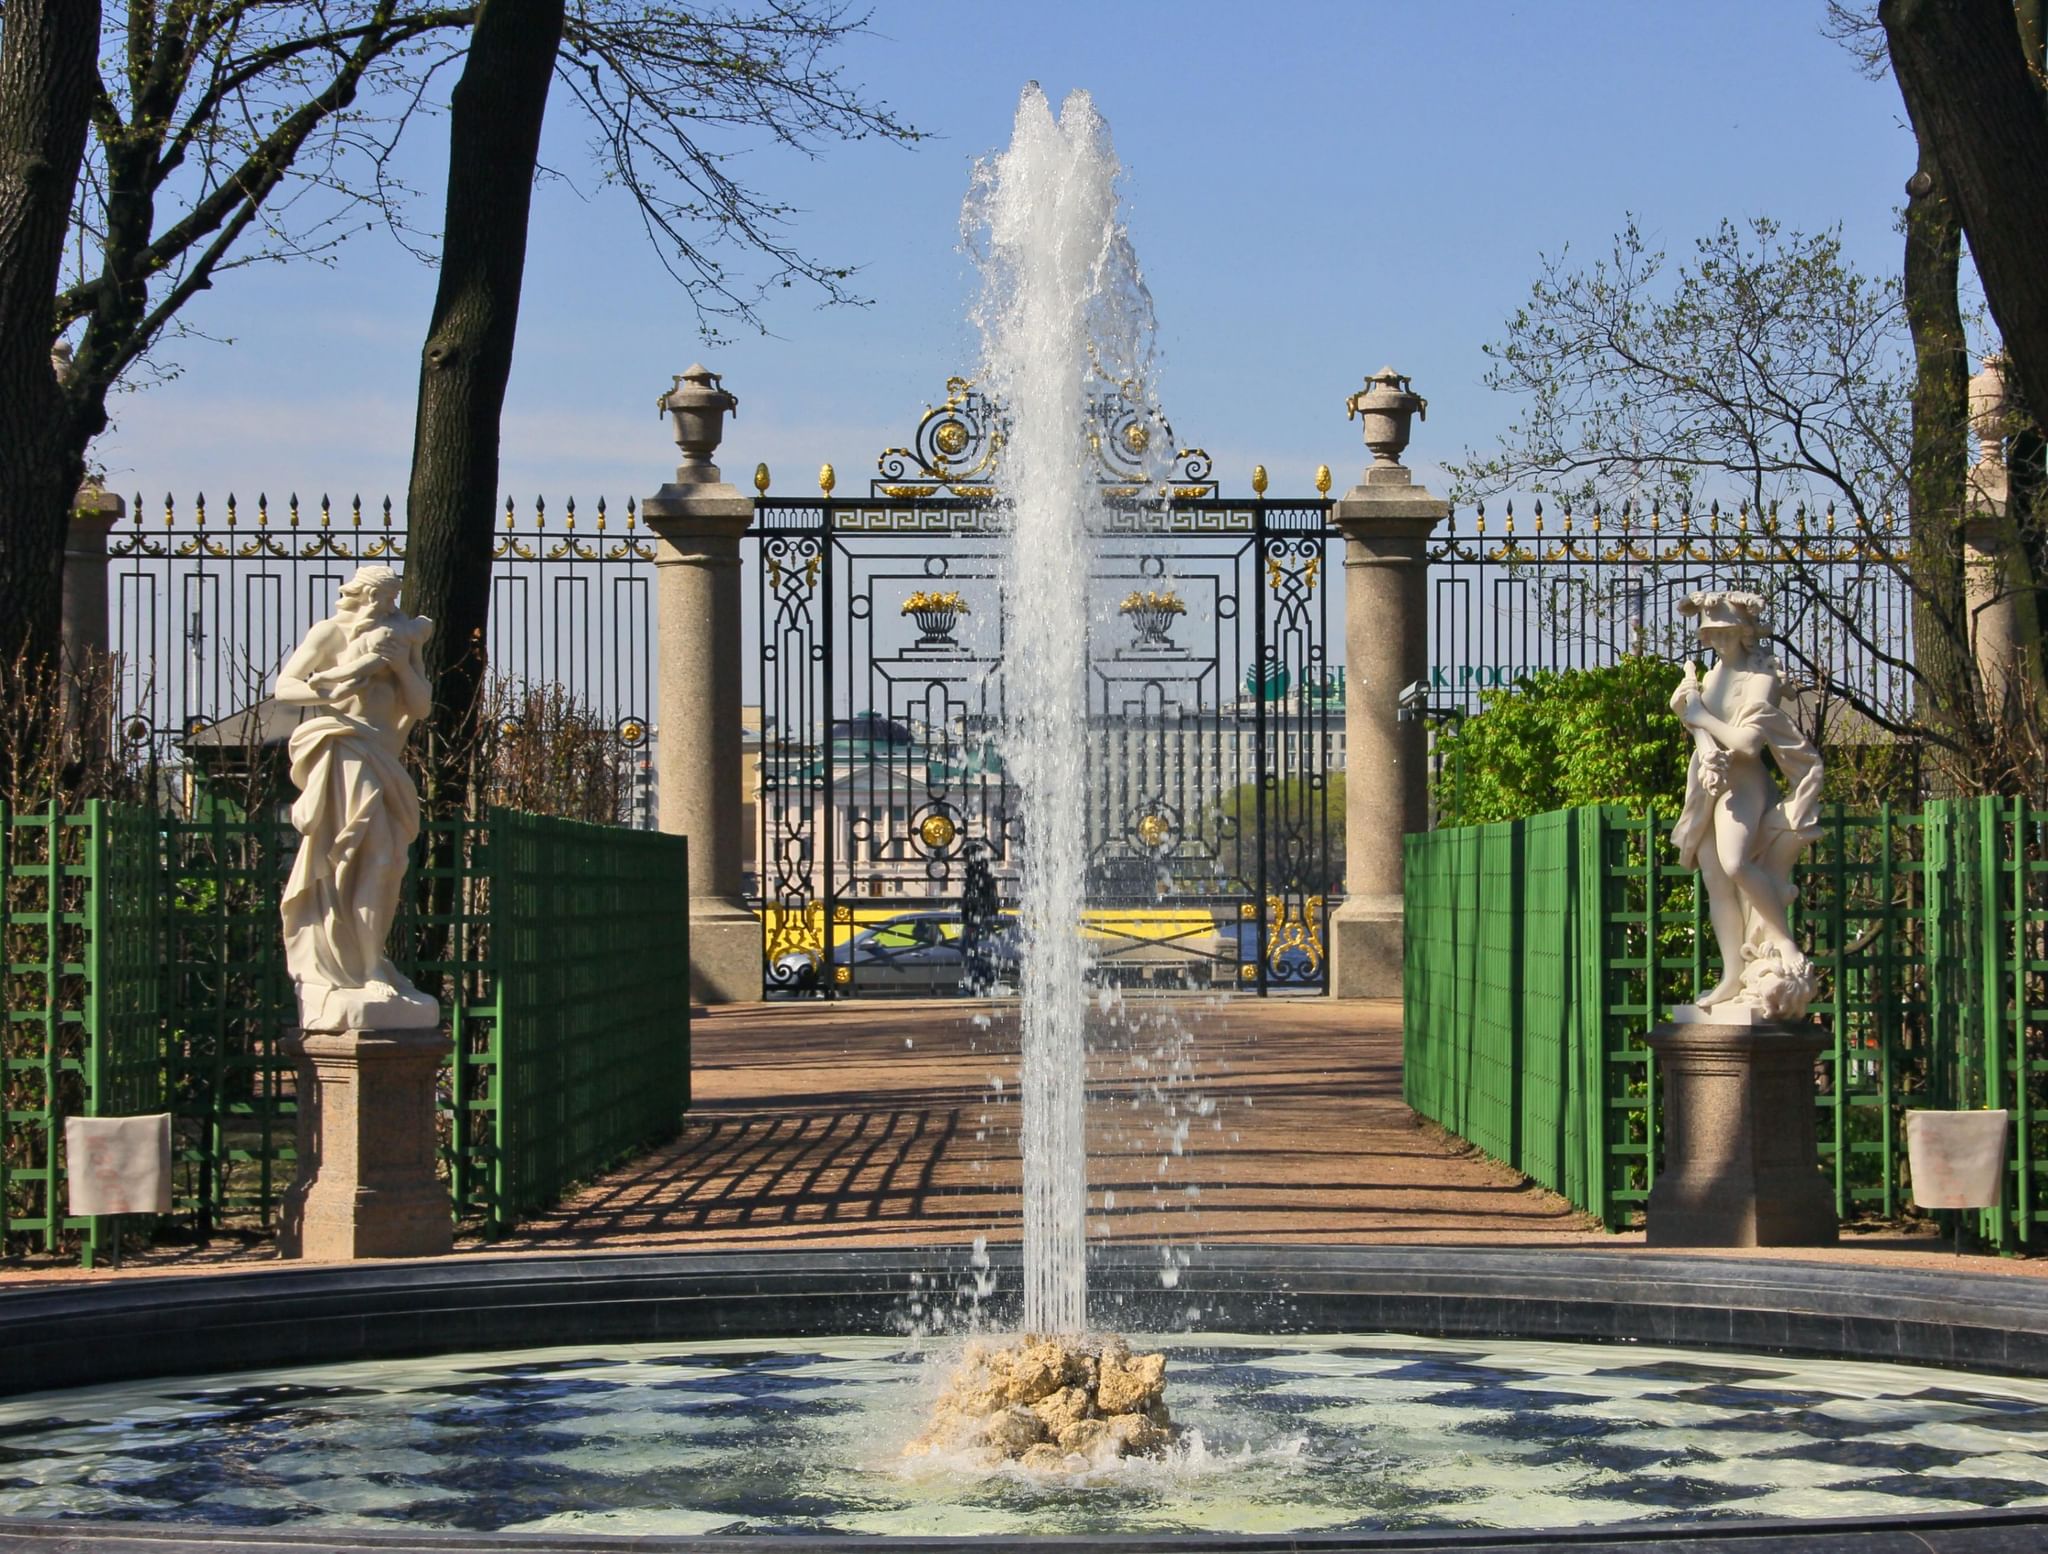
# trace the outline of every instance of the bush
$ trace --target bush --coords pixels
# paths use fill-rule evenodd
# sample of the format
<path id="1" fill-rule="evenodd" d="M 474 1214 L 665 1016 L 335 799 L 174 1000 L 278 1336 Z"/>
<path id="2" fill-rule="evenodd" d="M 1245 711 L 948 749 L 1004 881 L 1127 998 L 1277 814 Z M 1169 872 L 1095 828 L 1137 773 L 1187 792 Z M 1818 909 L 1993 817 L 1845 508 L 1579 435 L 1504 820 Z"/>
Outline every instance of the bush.
<path id="1" fill-rule="evenodd" d="M 1483 693 L 1480 711 L 1437 735 L 1438 768 L 1433 787 L 1440 825 L 1464 825 L 1516 819 L 1564 808 L 1617 802 L 1640 814 L 1654 804 L 1662 814 L 1674 814 L 1682 801 L 1690 743 L 1668 703 L 1682 673 L 1676 664 L 1633 655 L 1605 668 L 1532 671 L 1511 690 Z"/>

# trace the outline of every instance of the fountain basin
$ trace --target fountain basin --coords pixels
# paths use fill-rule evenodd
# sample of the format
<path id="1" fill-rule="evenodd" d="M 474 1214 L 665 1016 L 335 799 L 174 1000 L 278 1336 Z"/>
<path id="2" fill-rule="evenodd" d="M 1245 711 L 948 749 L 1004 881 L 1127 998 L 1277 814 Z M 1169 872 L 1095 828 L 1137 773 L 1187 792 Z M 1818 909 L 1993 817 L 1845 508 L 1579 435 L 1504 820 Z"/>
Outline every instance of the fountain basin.
<path id="1" fill-rule="evenodd" d="M 519 1349 L 555 1348 L 557 1366 L 617 1364 L 616 1346 L 718 1343 L 756 1355 L 807 1354 L 802 1341 L 830 1335 L 898 1336 L 914 1327 L 962 1328 L 976 1307 L 961 1294 L 981 1273 L 962 1249 L 849 1253 L 616 1255 L 285 1269 L 28 1289 L 0 1298 L 0 1388 L 11 1394 L 169 1376 L 209 1376 L 191 1388 L 156 1389 L 168 1398 L 222 1388 L 221 1374 L 435 1355 L 462 1356 L 461 1366 L 520 1369 Z M 1333 1353 L 1359 1348 L 1371 1369 L 1427 1363 L 1381 1335 L 1414 1335 L 1454 1369 L 1486 1368 L 1485 1349 L 1458 1349 L 1456 1340 L 1583 1341 L 1702 1352 L 1791 1356 L 1924 1365 L 2036 1380 L 2048 1377 L 2048 1294 L 2031 1278 L 1633 1254 L 1270 1247 L 1208 1252 L 1164 1289 L 1155 1259 L 1103 1257 L 1094 1270 L 1096 1314 L 1126 1331 L 1189 1335 L 1182 1368 L 1233 1366 L 1232 1346 L 1288 1351 L 1287 1334 L 1311 1360 L 1262 1361 L 1320 1373 Z M 1894 1518 L 1882 1523 L 1723 1521 L 1691 1532 L 1668 1521 L 1560 1533 L 1376 1530 L 1274 1534 L 1097 1535 L 1116 1548 L 1703 1548 L 1702 1536 L 1760 1548 L 2007 1550 L 2048 1544 L 2048 1511 L 2013 1508 Z M 0 1542 L 138 1547 L 600 1547 L 588 1534 L 273 1529 L 0 1520 Z M 996 1294 L 978 1308 L 1000 1325 L 1020 1280 L 999 1257 Z M 746 1540 L 677 1536 L 636 1547 L 730 1549 Z M 778 1537 L 777 1549 L 885 1544 L 798 1535 Z M 1577 1353 L 1611 1371 L 1615 1351 L 1556 1351 L 1569 1367 Z M 1362 1335 L 1362 1345 L 1331 1345 L 1338 1333 Z M 1921 1543 L 1891 1542 L 1908 1526 Z"/>

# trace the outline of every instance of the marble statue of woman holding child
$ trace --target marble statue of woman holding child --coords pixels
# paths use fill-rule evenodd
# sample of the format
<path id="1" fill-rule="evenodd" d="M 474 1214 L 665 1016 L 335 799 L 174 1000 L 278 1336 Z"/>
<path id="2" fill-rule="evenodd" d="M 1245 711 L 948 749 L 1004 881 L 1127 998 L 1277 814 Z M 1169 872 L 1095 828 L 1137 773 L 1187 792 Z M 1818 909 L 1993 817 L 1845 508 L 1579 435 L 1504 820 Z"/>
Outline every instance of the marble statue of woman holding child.
<path id="1" fill-rule="evenodd" d="M 418 991 L 389 959 L 387 948 L 412 844 L 420 828 L 420 801 L 402 757 L 408 731 L 429 712 L 432 698 L 421 652 L 433 622 L 405 614 L 399 605 L 400 578 L 386 566 L 363 566 L 342 586 L 335 615 L 316 624 L 279 671 L 277 700 L 307 710 L 289 742 L 291 776 L 300 793 L 290 813 L 301 840 L 282 904 L 287 965 L 299 996 L 302 1030 L 313 1032 L 425 1029 L 439 1025 L 439 1003 Z"/>
<path id="2" fill-rule="evenodd" d="M 1723 969 L 1721 980 L 1693 1004 L 1674 1010 L 1674 1019 L 1729 1025 L 1800 1021 L 1815 994 L 1815 971 L 1791 933 L 1792 871 L 1800 853 L 1819 835 L 1820 754 L 1784 704 L 1785 688 L 1775 658 L 1761 645 L 1768 631 L 1762 598 L 1742 591 L 1692 594 L 1679 607 L 1717 661 L 1703 677 L 1690 661 L 1669 705 L 1693 739 L 1683 808 L 1671 835 L 1683 865 L 1701 872 Z M 1768 768 L 1766 755 L 1783 777 L 1783 788 Z"/>

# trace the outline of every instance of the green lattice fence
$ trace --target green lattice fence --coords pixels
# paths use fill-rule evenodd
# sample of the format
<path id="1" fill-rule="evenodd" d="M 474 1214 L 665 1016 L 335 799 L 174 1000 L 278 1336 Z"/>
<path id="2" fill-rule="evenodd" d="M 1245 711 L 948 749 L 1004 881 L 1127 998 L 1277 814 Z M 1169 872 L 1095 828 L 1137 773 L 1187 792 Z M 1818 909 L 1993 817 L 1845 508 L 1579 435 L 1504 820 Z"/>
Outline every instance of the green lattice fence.
<path id="1" fill-rule="evenodd" d="M 159 1032 L 162 985 L 162 906 L 157 835 L 144 811 L 93 800 L 81 814 L 15 810 L 0 802 L 0 945 L 4 945 L 5 975 L 0 997 L 4 1130 L 0 1130 L 0 1249 L 56 1251 L 76 1236 L 88 1266 L 106 1245 L 107 1224 L 67 1215 L 63 1122 L 70 1116 L 127 1115 L 164 1109 L 165 1085 Z"/>
<path id="2" fill-rule="evenodd" d="M 1706 981 L 1710 940 L 1694 875 L 1677 867 L 1666 818 L 1595 807 L 1494 826 L 1437 832 L 1409 839 L 1407 1035 L 1409 1104 L 1616 1226 L 1638 1212 L 1654 1177 L 1661 1107 L 1654 1061 L 1642 1037 L 1671 1004 L 1691 999 Z M 1931 804 L 1925 814 L 1826 812 L 1823 835 L 1800 864 L 1795 924 L 1824 977 L 1818 1013 L 1832 1038 L 1822 1057 L 1816 1130 L 1842 1215 L 1902 1213 L 1911 1199 L 1903 1145 L 1903 1113 L 1916 1106 L 2002 1106 L 2015 1112 L 2012 1178 L 2004 1205 L 1979 1216 L 1982 1237 L 1999 1246 L 2038 1244 L 2048 1204 L 2048 818 L 2002 800 Z"/>
<path id="3" fill-rule="evenodd" d="M 5 942 L 5 1127 L 0 1139 L 0 1230 L 7 1251 L 57 1251 L 78 1236 L 89 1261 L 105 1228 L 64 1216 L 61 1138 L 65 1115 L 172 1111 L 175 1214 L 197 1231 L 272 1228 L 295 1163 L 296 1084 L 282 1045 L 296 1018 L 276 912 L 297 839 L 286 821 L 219 811 L 192 818 L 157 817 L 139 808 L 94 802 L 83 815 L 0 813 L 0 932 Z M 421 888 L 393 933 L 394 959 L 445 1001 L 454 1049 L 442 1091 L 444 1158 L 455 1213 L 495 1235 L 578 1180 L 677 1130 L 689 1096 L 686 847 L 679 838 L 492 809 L 483 820 L 433 824 L 422 841 L 414 873 Z"/>
<path id="4" fill-rule="evenodd" d="M 640 1148 L 674 1134 L 690 1097 L 686 849 L 680 838 L 494 809 L 487 824 L 490 997 L 469 1015 L 481 1027 L 465 1046 L 494 1058 L 473 1058 L 459 1153 L 475 1162 L 465 1190 L 488 1228 L 500 1228 Z"/>

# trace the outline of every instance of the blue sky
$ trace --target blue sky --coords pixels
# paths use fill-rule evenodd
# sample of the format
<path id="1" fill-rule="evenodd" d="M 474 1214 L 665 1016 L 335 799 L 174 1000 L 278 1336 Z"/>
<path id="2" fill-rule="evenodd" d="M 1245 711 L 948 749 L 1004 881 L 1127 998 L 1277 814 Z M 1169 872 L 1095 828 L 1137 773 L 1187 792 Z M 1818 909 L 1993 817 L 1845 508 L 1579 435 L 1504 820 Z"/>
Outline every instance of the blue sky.
<path id="1" fill-rule="evenodd" d="M 779 495 L 813 491 L 817 465 L 830 459 L 849 490 L 975 354 L 963 313 L 973 281 L 958 244 L 958 210 L 973 159 L 1004 144 L 1022 83 L 1092 91 L 1125 162 L 1128 221 L 1158 307 L 1162 400 L 1182 439 L 1208 447 L 1227 491 L 1245 491 L 1253 461 L 1269 466 L 1274 495 L 1304 493 L 1320 460 L 1348 485 L 1364 459 L 1342 400 L 1383 363 L 1411 374 L 1432 407 L 1409 455 L 1419 468 L 1492 444 L 1513 406 L 1484 388 L 1482 346 L 1523 298 L 1544 253 L 1600 254 L 1629 211 L 1674 255 L 1726 215 L 1842 228 L 1851 261 L 1884 275 L 1897 270 L 1895 214 L 1913 151 L 1893 83 L 1865 81 L 1821 30 L 1821 0 L 1716 0 L 1712 3 L 1163 3 L 952 4 L 878 0 L 869 35 L 845 48 L 847 75 L 937 137 L 912 150 L 870 143 L 827 147 L 817 162 L 759 149 L 742 164 L 752 182 L 800 207 L 794 235 L 816 257 L 858 265 L 871 308 L 818 310 L 801 291 L 781 292 L 767 319 L 775 335 L 704 347 L 687 300 L 661 268 L 624 197 L 594 188 L 572 104 L 556 94 L 544 155 L 562 173 L 539 188 L 502 455 L 507 490 L 588 505 L 652 491 L 675 461 L 653 403 L 672 375 L 702 357 L 742 401 L 720 462 L 740 484 L 765 459 Z M 419 346 L 433 296 L 433 273 L 383 235 L 348 242 L 336 266 L 237 273 L 203 299 L 194 323 L 235 343 L 178 342 L 179 380 L 115 401 L 117 425 L 94 450 L 117 491 L 178 494 L 403 497 Z M 408 159 L 423 224 L 437 223 L 445 124 L 428 122 Z"/>

